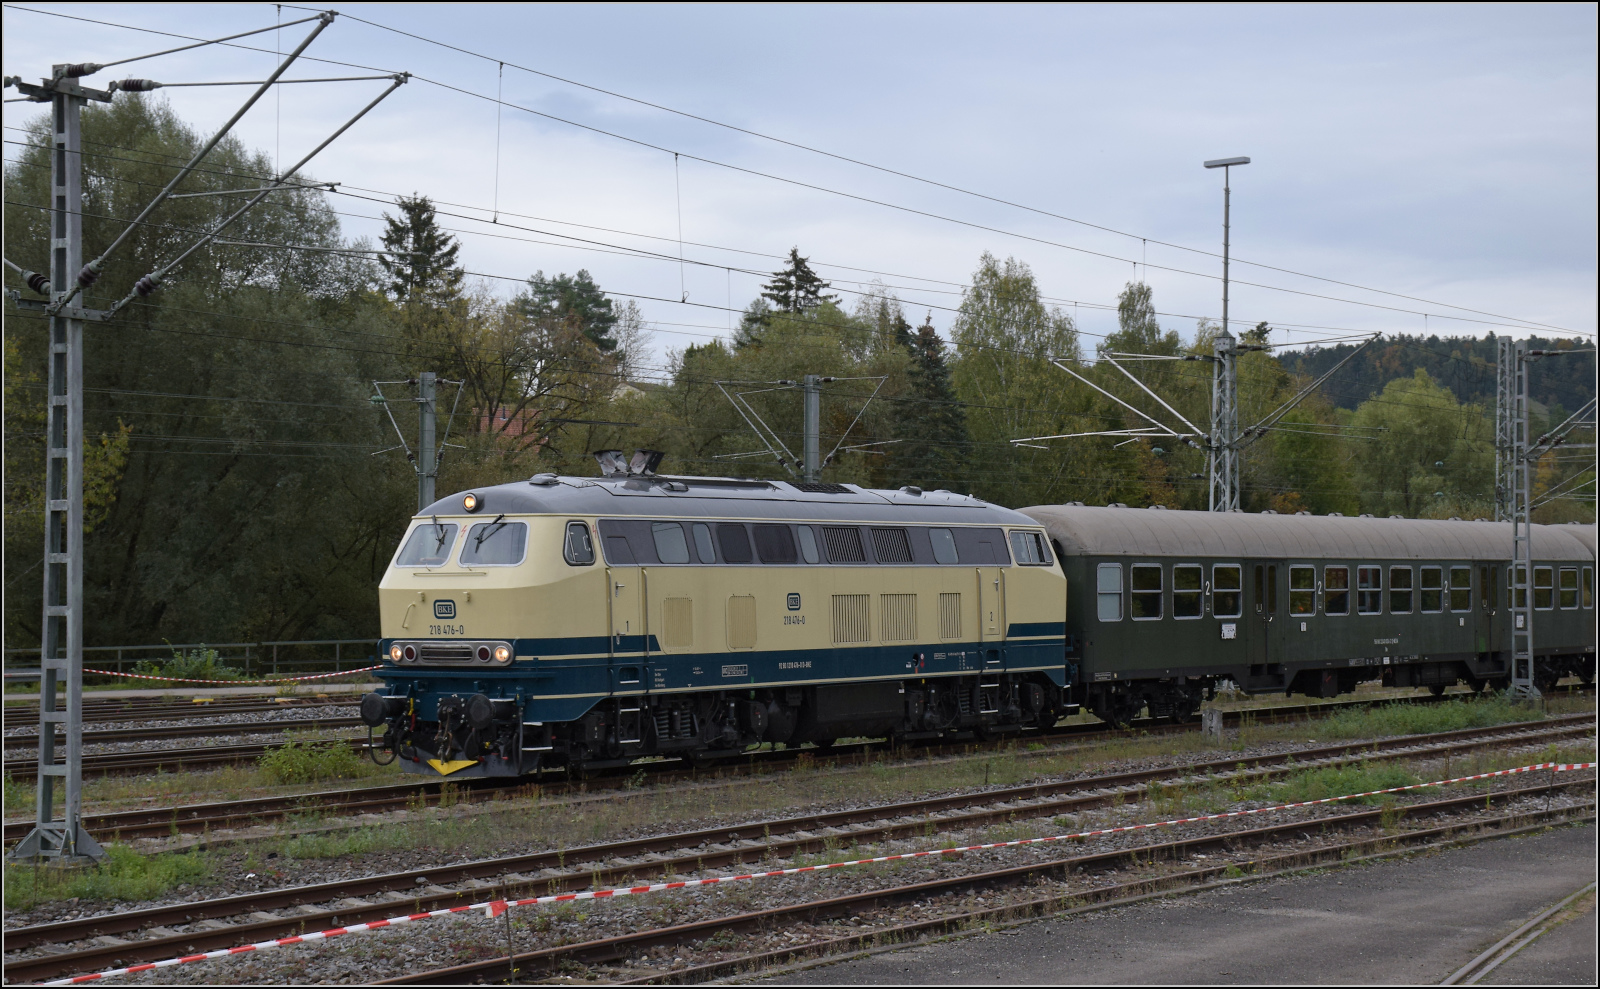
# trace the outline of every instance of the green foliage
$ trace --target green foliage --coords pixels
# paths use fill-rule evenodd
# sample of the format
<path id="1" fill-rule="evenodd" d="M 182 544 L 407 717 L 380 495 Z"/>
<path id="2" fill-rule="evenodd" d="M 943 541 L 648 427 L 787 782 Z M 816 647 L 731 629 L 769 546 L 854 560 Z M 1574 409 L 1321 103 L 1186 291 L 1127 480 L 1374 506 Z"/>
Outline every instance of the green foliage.
<path id="1" fill-rule="evenodd" d="M 133 672 L 149 676 L 175 679 L 214 680 L 237 680 L 248 679 L 245 671 L 224 665 L 215 649 L 203 647 L 186 651 L 175 650 L 170 659 L 159 661 L 142 661 L 135 665 Z"/>
<path id="2" fill-rule="evenodd" d="M 797 247 L 792 247 L 786 268 L 772 274 L 772 280 L 763 286 L 762 298 L 773 304 L 778 311 L 791 314 L 808 312 L 825 302 L 837 304 L 839 300 L 837 296 L 826 294 L 830 284 L 820 278 L 808 264 L 808 259 L 799 255 Z"/>
<path id="3" fill-rule="evenodd" d="M 1398 766 L 1390 765 L 1325 767 L 1294 772 L 1285 778 L 1259 788 L 1252 796 L 1277 803 L 1291 803 L 1372 791 L 1410 785 L 1419 782 L 1417 777 Z M 1392 794 L 1355 798 L 1350 803 L 1384 803 L 1393 799 Z"/>
<path id="4" fill-rule="evenodd" d="M 277 784 L 300 784 L 330 780 L 356 778 L 369 775 L 378 767 L 365 760 L 343 740 L 295 740 L 270 750 L 258 759 L 258 768 L 264 779 Z"/>
<path id="5" fill-rule="evenodd" d="M 63 869 L 47 865 L 7 865 L 5 871 L 5 905 L 8 910 L 27 910 L 41 903 L 75 898 L 92 901 L 145 901 L 160 896 L 180 884 L 197 882 L 211 874 L 212 864 L 203 852 L 143 856 L 120 844 L 105 845 L 106 858 L 97 865 L 78 869 Z"/>
<path id="6" fill-rule="evenodd" d="M 1366 510 L 1380 515 L 1401 514 L 1407 517 L 1493 516 L 1493 445 L 1491 420 L 1479 406 L 1461 406 L 1452 393 L 1437 383 L 1420 367 L 1411 377 L 1389 381 L 1380 397 L 1362 403 L 1350 420 L 1367 451 L 1353 462 L 1354 474 Z"/>
<path id="7" fill-rule="evenodd" d="M 1142 282 L 1127 284 L 1118 299 L 1118 330 L 1107 337 L 1099 346 L 1100 352 L 1174 356 L 1180 352 L 1182 345 L 1177 333 L 1170 330 L 1163 332 L 1156 315 L 1151 287 Z"/>
<path id="8" fill-rule="evenodd" d="M 5 811 L 10 812 L 33 809 L 36 792 L 34 786 L 17 779 L 8 772 L 4 776 L 3 805 Z"/>
<path id="9" fill-rule="evenodd" d="M 1326 719 L 1316 728 L 1320 737 L 1337 739 L 1432 733 L 1543 719 L 1543 714 L 1527 705 L 1512 704 L 1498 698 L 1477 700 L 1457 700 L 1428 704 L 1398 704 L 1337 712 Z"/>
<path id="10" fill-rule="evenodd" d="M 613 301 L 603 293 L 587 271 L 580 269 L 575 276 L 559 274 L 553 278 L 546 278 L 540 270 L 529 278 L 526 291 L 515 296 L 510 303 L 511 308 L 531 320 L 549 319 L 581 332 L 602 351 L 610 352 L 618 346 L 611 332 L 618 320 Z"/>
<path id="11" fill-rule="evenodd" d="M 454 237 L 438 228 L 434 206 L 427 196 L 398 198 L 399 217 L 382 214 L 387 226 L 380 238 L 388 253 L 378 255 L 378 262 L 389 277 L 386 288 L 399 302 L 415 301 L 432 305 L 444 305 L 459 297 L 464 271 L 455 264 L 460 246 Z"/>

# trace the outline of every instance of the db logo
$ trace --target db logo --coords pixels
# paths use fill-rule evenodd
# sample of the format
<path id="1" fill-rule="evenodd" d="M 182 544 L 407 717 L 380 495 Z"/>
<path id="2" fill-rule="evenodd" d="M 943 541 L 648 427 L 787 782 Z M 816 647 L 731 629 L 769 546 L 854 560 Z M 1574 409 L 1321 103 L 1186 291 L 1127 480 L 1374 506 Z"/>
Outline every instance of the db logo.
<path id="1" fill-rule="evenodd" d="M 435 617 L 439 619 L 452 619 L 456 617 L 456 606 L 454 600 L 444 599 L 434 601 L 433 609 Z"/>
<path id="2" fill-rule="evenodd" d="M 798 593 L 789 593 L 787 596 L 787 608 L 791 611 L 797 611 L 801 609 L 801 595 Z"/>

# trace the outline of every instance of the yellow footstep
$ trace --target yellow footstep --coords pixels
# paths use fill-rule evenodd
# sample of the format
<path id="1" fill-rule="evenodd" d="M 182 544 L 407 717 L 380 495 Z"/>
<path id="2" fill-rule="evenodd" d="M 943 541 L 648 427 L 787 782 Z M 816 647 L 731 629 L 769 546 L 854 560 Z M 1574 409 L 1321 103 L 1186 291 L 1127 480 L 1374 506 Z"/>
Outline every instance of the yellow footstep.
<path id="1" fill-rule="evenodd" d="M 437 759 L 429 759 L 428 764 L 434 768 L 442 775 L 448 775 L 454 772 L 477 764 L 477 760 L 462 760 L 444 761 Z"/>
<path id="2" fill-rule="evenodd" d="M 209 704 L 213 702 L 214 698 L 210 697 L 202 697 L 198 696 L 192 698 L 192 702 L 196 704 Z"/>

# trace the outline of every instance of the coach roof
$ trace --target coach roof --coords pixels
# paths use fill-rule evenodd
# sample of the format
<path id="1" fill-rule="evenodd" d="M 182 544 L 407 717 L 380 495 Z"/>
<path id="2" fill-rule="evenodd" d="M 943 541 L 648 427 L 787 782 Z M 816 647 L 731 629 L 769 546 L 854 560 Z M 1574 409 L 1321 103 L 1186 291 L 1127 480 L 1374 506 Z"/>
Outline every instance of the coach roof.
<path id="1" fill-rule="evenodd" d="M 1276 559 L 1317 559 L 1510 560 L 1513 534 L 1509 523 L 1409 519 L 1229 513 L 1076 506 L 1034 506 L 1019 511 L 1044 525 L 1067 555 L 1228 557 Z M 1593 538 L 1581 539 L 1578 526 L 1534 525 L 1533 557 L 1537 560 L 1593 560 Z"/>
<path id="2" fill-rule="evenodd" d="M 464 496 L 470 492 L 480 499 L 475 515 L 542 515 L 802 519 L 826 521 L 938 524 L 1037 525 L 1031 518 L 973 497 L 941 491 L 867 489 L 847 484 L 809 485 L 781 481 L 675 476 L 601 478 L 540 475 L 531 480 L 471 489 L 446 496 L 418 513 L 418 518 L 433 515 L 465 516 Z"/>

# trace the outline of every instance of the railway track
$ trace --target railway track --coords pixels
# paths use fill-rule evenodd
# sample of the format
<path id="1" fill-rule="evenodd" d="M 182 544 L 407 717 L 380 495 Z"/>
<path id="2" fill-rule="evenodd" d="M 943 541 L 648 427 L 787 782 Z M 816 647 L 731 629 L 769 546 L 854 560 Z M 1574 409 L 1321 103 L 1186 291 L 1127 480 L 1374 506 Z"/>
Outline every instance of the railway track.
<path id="1" fill-rule="evenodd" d="M 1379 760 L 1434 757 L 1496 745 L 1539 744 L 1591 731 L 1592 717 L 1575 716 L 1560 723 L 1503 726 L 1309 749 L 1269 756 L 1219 759 L 1180 767 L 1125 772 L 768 821 L 433 867 L 334 883 L 269 890 L 6 931 L 7 950 L 73 942 L 251 914 L 245 922 L 189 933 L 164 932 L 147 938 L 6 963 L 8 981 L 34 980 L 121 963 L 134 963 L 328 927 L 382 919 L 401 910 L 425 910 L 483 899 L 504 898 L 699 871 L 818 852 L 844 844 L 863 844 L 1088 810 L 1142 797 L 1148 783 L 1196 781 L 1205 773 L 1232 783 L 1263 779 L 1325 760 Z M 283 918 L 263 912 L 272 910 L 299 911 Z M 1484 794 L 1462 798 L 1482 807 Z M 1560 782 L 1561 787 L 1593 780 Z"/>
<path id="2" fill-rule="evenodd" d="M 84 754 L 82 764 L 84 778 L 118 774 L 166 772 L 213 768 L 255 761 L 272 749 L 281 747 L 288 742 L 268 742 L 230 745 L 211 745 L 171 749 L 155 752 L 144 750 L 139 751 Z M 34 756 L 4 760 L 4 773 L 17 778 L 25 778 L 34 774 L 38 765 Z M 266 733 L 279 730 L 271 727 L 262 728 L 246 725 L 228 733 L 234 735 Z M 365 752 L 369 744 L 366 738 L 342 738 L 330 740 L 345 742 L 358 751 Z"/>
<path id="3" fill-rule="evenodd" d="M 889 747 L 882 742 L 839 745 L 826 752 L 812 749 L 748 752 L 699 767 L 687 768 L 679 760 L 638 763 L 595 771 L 578 778 L 557 776 L 555 780 L 464 779 L 445 785 L 438 779 L 419 779 L 406 783 L 284 796 L 87 815 L 84 824 L 95 838 L 119 840 L 200 832 L 279 821 L 291 815 L 311 813 L 334 815 L 377 813 L 436 803 L 441 799 L 468 801 L 500 798 L 504 791 L 534 788 L 544 797 L 564 797 L 581 787 L 590 793 L 627 786 L 636 772 L 643 771 L 657 785 L 697 779 L 710 773 L 732 776 L 755 775 L 787 766 L 802 752 L 820 766 L 833 766 L 861 760 Z M 1258 724 L 1280 723 L 1318 714 L 1382 703 L 1433 703 L 1438 697 L 1418 696 L 1407 698 L 1294 705 L 1225 713 L 1225 723 L 1236 725 L 1246 720 Z M 1124 732 L 1089 726 L 1063 726 L 1049 732 L 1020 736 L 1070 744 L 1122 736 Z M 933 757 L 1012 745 L 1016 737 L 997 740 L 917 746 L 918 754 Z M 267 748 L 256 745 L 237 755 L 219 751 L 219 762 L 188 761 L 180 768 L 203 768 L 258 758 Z M 172 758 L 145 757 L 112 770 L 125 772 L 175 768 Z M 1144 721 L 1130 727 L 1144 733 L 1170 733 L 1194 730 L 1195 724 L 1175 725 Z M 11 845 L 27 834 L 32 822 L 14 821 L 4 824 L 4 844 Z M 6 772 L 30 772 L 34 763 L 19 761 L 18 771 L 7 765 Z M 1059 747 L 1053 747 L 1017 755 L 1050 755 Z"/>
<path id="4" fill-rule="evenodd" d="M 86 702 L 83 711 L 84 724 L 148 720 L 179 720 L 189 718 L 241 714 L 252 714 L 291 709 L 337 706 L 353 706 L 359 702 L 359 694 L 349 693 L 286 698 L 247 699 L 239 700 L 226 698 L 177 701 L 169 701 L 165 699 L 136 698 Z M 6 719 L 15 724 L 36 724 L 38 719 L 37 702 L 29 702 L 22 704 L 6 704 L 4 708 Z"/>
<path id="5" fill-rule="evenodd" d="M 277 731 L 297 731 L 350 728 L 363 724 L 358 717 L 350 716 L 274 720 L 258 722 L 234 722 L 176 725 L 159 727 L 85 730 L 82 734 L 84 744 L 96 744 L 181 738 L 208 737 Z M 38 737 L 36 733 L 5 736 L 6 749 L 35 748 Z"/>

